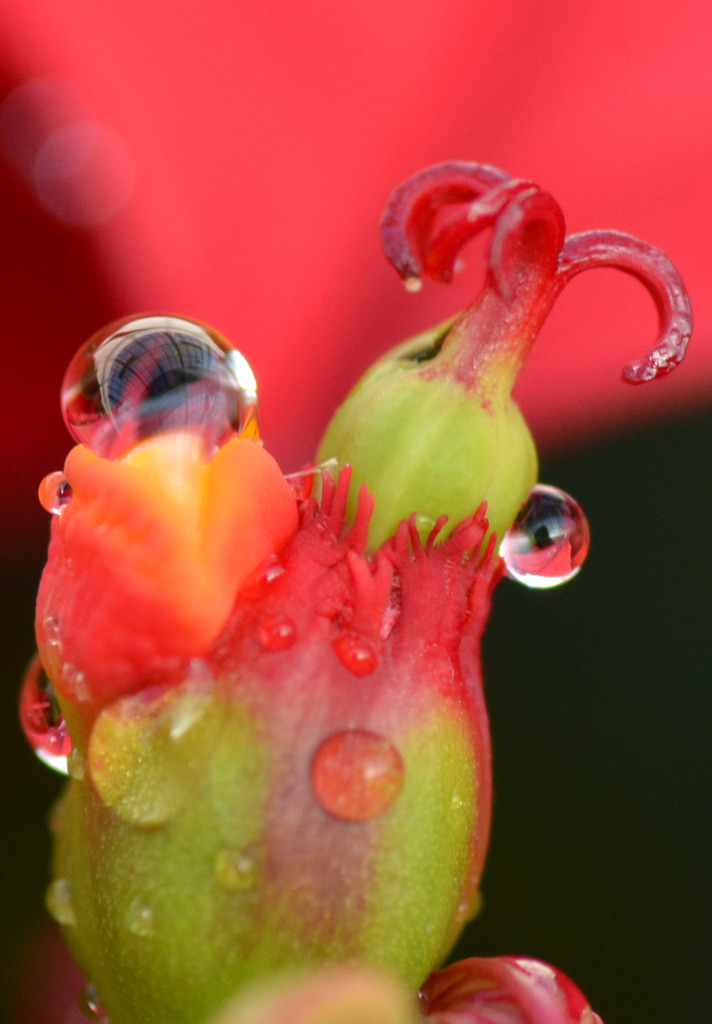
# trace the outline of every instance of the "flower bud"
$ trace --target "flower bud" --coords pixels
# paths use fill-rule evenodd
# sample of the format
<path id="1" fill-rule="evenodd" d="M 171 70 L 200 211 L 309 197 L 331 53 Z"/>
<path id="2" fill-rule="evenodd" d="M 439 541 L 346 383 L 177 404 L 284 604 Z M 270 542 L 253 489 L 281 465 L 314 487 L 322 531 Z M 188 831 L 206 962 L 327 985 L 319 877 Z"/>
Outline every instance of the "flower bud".
<path id="1" fill-rule="evenodd" d="M 649 356 L 625 369 L 624 378 L 637 384 L 670 371 L 682 359 L 692 326 L 689 301 L 676 270 L 661 252 L 629 236 L 614 232 L 591 232 L 566 239 L 563 215 L 554 199 L 531 182 L 511 179 L 498 169 L 477 164 L 447 163 L 420 172 L 393 193 L 382 220 L 384 250 L 410 291 L 418 290 L 424 277 L 447 283 L 458 268 L 458 252 L 467 241 L 484 228 L 493 227 L 484 286 L 473 304 L 455 319 L 397 347 L 370 368 L 333 417 L 320 444 L 319 458 L 353 466 L 352 515 L 359 487 L 365 484 L 376 499 L 369 544 L 375 548 L 394 532 L 400 520 L 416 513 L 424 536 L 441 514 L 450 517 L 442 536 L 486 501 L 490 528 L 501 540 L 536 480 L 537 462 L 533 440 L 511 392 L 518 374 L 559 292 L 576 273 L 595 266 L 612 266 L 638 277 L 651 293 L 660 313 L 660 338 Z"/>

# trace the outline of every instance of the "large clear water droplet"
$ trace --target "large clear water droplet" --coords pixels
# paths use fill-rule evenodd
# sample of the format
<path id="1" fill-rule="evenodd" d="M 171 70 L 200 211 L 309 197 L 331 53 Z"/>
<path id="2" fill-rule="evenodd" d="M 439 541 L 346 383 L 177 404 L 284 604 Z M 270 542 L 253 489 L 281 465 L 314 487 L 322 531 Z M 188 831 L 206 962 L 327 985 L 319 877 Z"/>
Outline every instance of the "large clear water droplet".
<path id="1" fill-rule="evenodd" d="M 369 820 L 384 812 L 395 800 L 403 786 L 404 766 L 400 754 L 386 737 L 366 730 L 348 729 L 332 735 L 323 742 L 317 750 L 311 763 L 311 781 L 314 792 L 321 806 L 333 817 L 352 822 Z"/>
<path id="2" fill-rule="evenodd" d="M 567 581 L 577 574 L 586 558 L 590 543 L 589 526 L 582 509 L 572 497 L 559 489 L 543 485 L 538 485 L 533 488 L 519 514 L 501 542 L 499 552 L 504 561 L 509 576 L 531 588 L 538 589 L 551 588 Z"/>
<path id="3" fill-rule="evenodd" d="M 23 681 L 20 697 L 20 716 L 22 727 L 29 742 L 42 762 L 62 774 L 68 774 L 67 760 L 72 751 L 72 745 L 70 735 L 50 681 L 46 675 L 38 655 L 31 663 Z"/>
<path id="4" fill-rule="evenodd" d="M 65 423 L 74 438 L 102 457 L 119 459 L 140 442 L 172 429 L 198 432 L 210 453 L 236 435 L 258 438 L 256 381 L 247 361 L 223 336 L 199 322 L 171 316 L 154 315 L 116 321 L 96 334 L 75 356 L 67 369 L 62 388 L 62 406 Z"/>

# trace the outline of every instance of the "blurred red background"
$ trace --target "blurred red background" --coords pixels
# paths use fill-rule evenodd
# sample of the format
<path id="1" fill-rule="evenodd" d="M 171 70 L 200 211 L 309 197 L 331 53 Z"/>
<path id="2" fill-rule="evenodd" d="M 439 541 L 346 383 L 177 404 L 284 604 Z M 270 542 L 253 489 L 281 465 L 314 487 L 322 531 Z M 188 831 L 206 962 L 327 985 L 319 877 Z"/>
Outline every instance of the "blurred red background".
<path id="1" fill-rule="evenodd" d="M 245 352 L 259 379 L 265 440 L 287 471 L 308 460 L 330 412 L 362 369 L 387 346 L 447 316 L 476 293 L 482 247 L 473 246 L 465 273 L 451 289 L 428 285 L 416 296 L 407 294 L 379 251 L 378 220 L 391 189 L 420 167 L 446 159 L 476 159 L 535 180 L 561 202 L 570 232 L 615 226 L 659 246 L 676 262 L 693 297 L 697 328 L 687 361 L 671 378 L 639 390 L 620 382 L 620 367 L 651 344 L 656 324 L 651 300 L 635 281 L 607 270 L 584 276 L 565 291 L 519 383 L 518 396 L 546 453 L 579 458 L 585 446 L 632 424 L 707 408 L 712 371 L 712 209 L 707 190 L 712 174 L 712 12 L 692 0 L 578 3 L 477 0 L 241 3 L 116 0 L 2 0 L 0 7 L 0 304 L 6 361 L 0 384 L 0 424 L 4 478 L 0 499 L 7 560 L 4 655 L 10 671 L 9 693 L 31 648 L 31 600 L 47 528 L 35 496 L 40 477 L 61 466 L 68 444 L 56 398 L 64 368 L 73 351 L 102 323 L 131 311 L 178 312 L 210 322 Z M 8 798 L 8 822 L 43 813 L 13 791 Z M 20 831 L 17 843 L 32 845 L 35 833 Z M 42 863 L 27 888 L 47 871 Z"/>

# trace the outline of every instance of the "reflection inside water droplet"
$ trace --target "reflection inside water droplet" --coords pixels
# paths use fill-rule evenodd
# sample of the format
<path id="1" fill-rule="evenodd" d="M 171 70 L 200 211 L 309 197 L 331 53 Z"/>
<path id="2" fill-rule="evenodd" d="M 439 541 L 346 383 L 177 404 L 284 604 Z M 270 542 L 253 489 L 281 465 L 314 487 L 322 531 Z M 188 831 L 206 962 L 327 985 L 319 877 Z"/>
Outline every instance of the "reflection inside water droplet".
<path id="1" fill-rule="evenodd" d="M 20 717 L 23 730 L 30 744 L 41 761 L 58 772 L 68 774 L 67 760 L 72 751 L 71 738 L 51 683 L 44 671 L 40 658 L 36 656 L 29 667 L 23 682 L 20 697 Z"/>
<path id="2" fill-rule="evenodd" d="M 553 587 L 567 581 L 577 574 L 586 558 L 590 543 L 588 522 L 581 508 L 573 498 L 561 490 L 543 485 L 537 485 L 533 489 L 512 526 L 506 533 L 499 550 L 509 576 L 531 588 L 542 589 Z"/>
<path id="3" fill-rule="evenodd" d="M 168 431 L 187 430 L 200 436 L 209 454 L 235 436 L 258 438 L 256 381 L 247 361 L 223 336 L 198 322 L 171 316 L 147 316 L 113 323 L 99 332 L 75 355 L 65 375 L 62 390 L 62 405 L 65 422 L 72 436 L 102 457 L 120 459 L 138 443 Z"/>
<path id="4" fill-rule="evenodd" d="M 334 734 L 323 742 L 314 755 L 311 767 L 311 781 L 316 796 L 323 808 L 334 817 L 353 822 L 369 820 L 384 812 L 395 800 L 403 786 L 404 768 L 399 752 L 384 736 L 364 730 L 350 729 Z"/>

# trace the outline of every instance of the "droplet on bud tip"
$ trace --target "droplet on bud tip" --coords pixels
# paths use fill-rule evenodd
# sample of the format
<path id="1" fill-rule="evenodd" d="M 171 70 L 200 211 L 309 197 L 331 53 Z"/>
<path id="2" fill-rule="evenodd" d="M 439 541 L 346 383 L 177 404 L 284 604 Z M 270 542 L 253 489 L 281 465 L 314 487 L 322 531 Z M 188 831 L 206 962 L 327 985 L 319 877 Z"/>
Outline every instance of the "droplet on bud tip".
<path id="1" fill-rule="evenodd" d="M 112 324 L 98 333 L 75 355 L 65 375 L 62 390 L 62 408 L 66 425 L 74 438 L 101 457 L 120 459 L 138 443 L 168 431 L 185 430 L 199 434 L 209 454 L 237 435 L 258 439 L 257 388 L 254 376 L 245 358 L 221 335 L 198 322 L 171 316 L 145 316 Z"/>
<path id="2" fill-rule="evenodd" d="M 411 293 L 417 293 L 422 289 L 423 285 L 422 279 L 418 277 L 412 276 L 404 279 L 403 283 L 405 290 Z"/>

